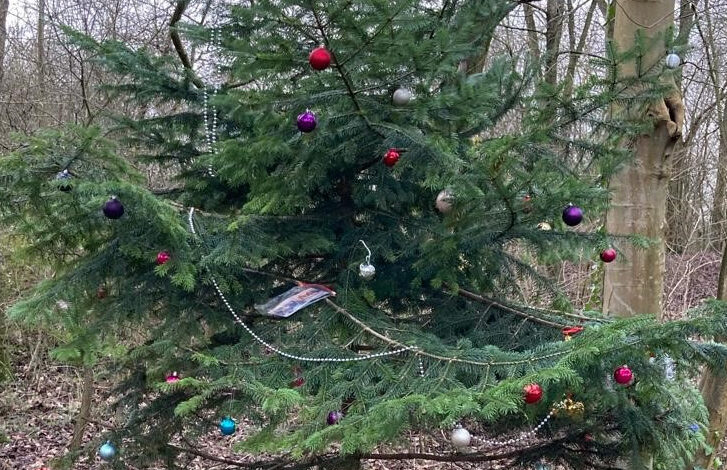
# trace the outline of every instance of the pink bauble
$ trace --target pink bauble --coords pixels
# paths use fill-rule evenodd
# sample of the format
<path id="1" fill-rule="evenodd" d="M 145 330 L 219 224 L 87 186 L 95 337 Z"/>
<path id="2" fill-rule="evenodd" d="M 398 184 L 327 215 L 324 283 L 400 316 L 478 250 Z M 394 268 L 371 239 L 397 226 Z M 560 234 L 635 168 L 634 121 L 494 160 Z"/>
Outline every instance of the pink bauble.
<path id="1" fill-rule="evenodd" d="M 619 367 L 615 370 L 613 375 L 615 382 L 621 385 L 626 385 L 630 384 L 633 379 L 633 373 L 627 365 L 622 365 L 624 366 Z"/>

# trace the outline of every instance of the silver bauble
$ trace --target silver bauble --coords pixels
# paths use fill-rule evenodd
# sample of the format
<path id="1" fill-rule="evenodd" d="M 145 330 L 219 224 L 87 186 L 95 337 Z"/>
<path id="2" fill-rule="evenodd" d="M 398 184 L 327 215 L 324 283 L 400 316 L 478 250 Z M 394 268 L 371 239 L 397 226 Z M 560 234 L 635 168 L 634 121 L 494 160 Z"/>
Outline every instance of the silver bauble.
<path id="1" fill-rule="evenodd" d="M 446 189 L 441 191 L 438 195 L 436 199 L 435 205 L 438 211 L 443 214 L 447 214 L 452 211 L 454 200 L 454 196 L 451 190 Z"/>
<path id="2" fill-rule="evenodd" d="M 469 432 L 465 429 L 461 427 L 457 427 L 459 428 L 454 429 L 451 435 L 451 442 L 456 448 L 461 449 L 469 446 L 471 441 L 471 436 Z"/>
<path id="3" fill-rule="evenodd" d="M 545 222 L 542 222 L 538 224 L 537 228 L 543 231 L 550 231 L 552 228 L 549 223 Z"/>
<path id="4" fill-rule="evenodd" d="M 363 279 L 368 280 L 372 279 L 375 275 L 375 268 L 372 264 L 368 263 L 361 263 L 359 267 L 359 274 Z"/>
<path id="5" fill-rule="evenodd" d="M 393 94 L 392 101 L 394 105 L 399 106 L 406 106 L 410 102 L 412 97 L 412 93 L 409 89 L 405 88 L 398 88 Z"/>
<path id="6" fill-rule="evenodd" d="M 667 67 L 671 69 L 675 69 L 679 67 L 681 65 L 682 61 L 680 56 L 675 53 L 670 53 L 666 56 L 665 61 L 665 63 Z"/>

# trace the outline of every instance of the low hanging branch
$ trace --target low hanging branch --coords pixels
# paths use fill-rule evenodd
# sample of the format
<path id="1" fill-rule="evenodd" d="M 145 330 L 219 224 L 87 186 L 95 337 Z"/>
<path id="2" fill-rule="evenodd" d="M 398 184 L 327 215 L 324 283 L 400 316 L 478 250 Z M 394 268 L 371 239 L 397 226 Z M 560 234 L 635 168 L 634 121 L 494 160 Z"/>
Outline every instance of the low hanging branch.
<path id="1" fill-rule="evenodd" d="M 204 88 L 204 84 L 199 77 L 197 77 L 193 69 L 192 64 L 176 27 L 177 23 L 181 20 L 183 14 L 189 4 L 189 0 L 179 0 L 177 3 L 169 24 L 170 30 L 170 37 L 182 64 L 186 70 L 190 73 L 192 82 L 196 87 L 201 89 Z"/>

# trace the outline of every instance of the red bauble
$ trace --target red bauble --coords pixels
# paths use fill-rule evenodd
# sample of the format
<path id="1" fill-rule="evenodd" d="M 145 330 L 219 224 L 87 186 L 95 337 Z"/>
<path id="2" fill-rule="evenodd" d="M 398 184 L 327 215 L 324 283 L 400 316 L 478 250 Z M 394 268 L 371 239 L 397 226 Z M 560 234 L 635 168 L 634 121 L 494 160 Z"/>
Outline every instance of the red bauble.
<path id="1" fill-rule="evenodd" d="M 323 70 L 329 67 L 331 60 L 331 55 L 324 46 L 320 46 L 312 51 L 309 56 L 309 62 L 312 68 L 316 70 Z"/>
<path id="2" fill-rule="evenodd" d="M 171 258 L 170 254 L 166 251 L 162 251 L 157 254 L 156 261 L 157 265 L 163 265 L 167 263 Z"/>
<path id="3" fill-rule="evenodd" d="M 523 389 L 524 395 L 524 399 L 527 404 L 533 404 L 537 403 L 542 399 L 543 393 L 542 387 L 536 383 L 526 385 Z"/>
<path id="4" fill-rule="evenodd" d="M 99 299 L 103 299 L 107 297 L 108 293 L 107 288 L 106 290 L 105 286 L 102 285 L 98 287 L 97 292 L 97 298 Z"/>
<path id="5" fill-rule="evenodd" d="M 604 263 L 609 263 L 615 260 L 617 256 L 617 252 L 612 248 L 609 248 L 600 253 L 600 258 Z"/>
<path id="6" fill-rule="evenodd" d="M 302 377 L 296 377 L 290 384 L 292 388 L 297 388 L 302 386 L 305 382 L 304 378 Z"/>
<path id="7" fill-rule="evenodd" d="M 398 151 L 394 149 L 389 149 L 385 155 L 383 159 L 383 163 L 387 166 L 389 167 L 393 167 L 398 161 L 400 157 L 400 155 Z"/>
<path id="8" fill-rule="evenodd" d="M 631 383 L 633 379 L 633 373 L 627 365 L 622 366 L 617 368 L 614 372 L 613 376 L 615 381 L 619 384 L 623 385 L 627 385 Z"/>

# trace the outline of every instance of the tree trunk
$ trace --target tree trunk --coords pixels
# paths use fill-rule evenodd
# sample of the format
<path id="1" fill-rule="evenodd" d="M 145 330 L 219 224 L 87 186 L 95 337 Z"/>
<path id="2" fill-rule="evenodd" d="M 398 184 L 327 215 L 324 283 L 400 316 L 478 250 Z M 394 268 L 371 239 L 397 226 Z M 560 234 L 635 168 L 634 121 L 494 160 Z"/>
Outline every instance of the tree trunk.
<path id="1" fill-rule="evenodd" d="M 706 370 L 702 378 L 700 388 L 709 413 L 709 425 L 706 437 L 707 443 L 714 449 L 712 453 L 708 455 L 702 450 L 695 457 L 694 466 L 709 469 L 713 468 L 721 442 L 727 429 L 727 370 L 713 372 Z M 717 299 L 727 301 L 727 243 L 725 245 L 719 277 Z M 721 338 L 723 342 L 726 338 Z"/>
<path id="2" fill-rule="evenodd" d="M 90 416 L 91 407 L 94 390 L 94 378 L 92 366 L 84 363 L 83 370 L 82 395 L 80 408 L 74 424 L 72 439 L 68 448 L 72 452 L 76 451 L 80 448 L 83 441 L 83 436 L 86 425 Z"/>
<path id="3" fill-rule="evenodd" d="M 4 60 L 6 48 L 7 34 L 7 16 L 9 8 L 9 0 L 0 0 L 0 84 L 4 76 Z"/>
<path id="4" fill-rule="evenodd" d="M 657 242 L 647 249 L 636 249 L 628 243 L 619 246 L 624 255 L 621 262 L 606 265 L 603 295 L 603 311 L 614 316 L 629 316 L 642 313 L 651 313 L 660 317 L 664 270 L 664 234 L 666 211 L 666 200 L 669 177 L 669 155 L 680 134 L 684 115 L 681 96 L 675 88 L 671 95 L 649 106 L 644 115 L 627 116 L 635 119 L 652 118 L 654 122 L 653 132 L 639 136 L 633 143 L 634 161 L 611 178 L 610 185 L 612 197 L 606 220 L 606 230 L 613 234 L 639 234 Z M 664 43 L 656 40 L 674 24 L 674 0 L 621 0 L 615 3 L 613 41 L 620 52 L 634 48 L 637 32 L 655 42 L 639 61 L 633 60 L 619 64 L 619 76 L 624 77 L 636 77 L 662 60 L 666 52 Z M 651 457 L 641 448 L 628 467 L 632 469 L 648 469 L 652 467 Z M 614 110 L 626 114 L 634 110 Z"/>
<path id="5" fill-rule="evenodd" d="M 612 198 L 606 221 L 607 232 L 615 234 L 637 234 L 645 236 L 658 242 L 647 249 L 638 249 L 626 244 L 619 247 L 624 254 L 624 261 L 607 265 L 605 269 L 603 311 L 616 316 L 627 316 L 644 313 L 660 315 L 664 265 L 664 236 L 667 190 L 670 170 L 668 157 L 681 132 L 684 111 L 680 93 L 675 88 L 671 95 L 649 107 L 647 116 L 654 119 L 655 125 L 652 133 L 639 136 L 634 144 L 634 161 L 613 177 L 610 183 Z M 656 38 L 665 33 L 673 23 L 674 0 L 623 0 L 617 3 L 614 26 L 614 41 L 619 50 L 630 50 L 633 46 L 637 31 L 641 30 L 646 37 Z M 664 57 L 666 51 L 663 43 L 656 43 L 646 53 L 638 66 L 635 60 L 620 65 L 619 75 L 626 77 L 640 74 L 639 67 L 650 68 Z"/>
<path id="6" fill-rule="evenodd" d="M 39 107 L 38 125 L 42 127 L 45 121 L 45 101 L 46 97 L 45 88 L 45 18 L 46 0 L 38 0 L 37 36 L 37 73 L 39 100 L 38 99 Z"/>
<path id="7" fill-rule="evenodd" d="M 558 83 L 558 57 L 562 35 L 565 7 L 562 0 L 548 0 L 546 7 L 546 39 L 545 64 L 545 70 L 544 74 L 546 82 L 554 86 Z"/>
<path id="8" fill-rule="evenodd" d="M 719 118 L 719 150 L 717 176 L 713 207 L 711 215 L 711 221 L 713 229 L 713 239 L 716 246 L 719 247 L 726 245 L 724 241 L 727 233 L 727 113 L 723 112 L 718 112 Z M 722 104 L 719 108 L 723 108 L 726 104 Z"/>

